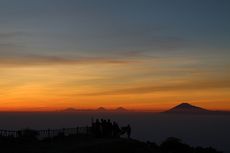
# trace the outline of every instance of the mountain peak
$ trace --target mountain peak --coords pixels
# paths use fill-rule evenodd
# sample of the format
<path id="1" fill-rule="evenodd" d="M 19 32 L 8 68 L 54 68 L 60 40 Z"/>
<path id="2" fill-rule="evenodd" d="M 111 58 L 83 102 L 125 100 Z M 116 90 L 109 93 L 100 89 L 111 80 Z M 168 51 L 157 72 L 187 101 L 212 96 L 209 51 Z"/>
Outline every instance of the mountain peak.
<path id="1" fill-rule="evenodd" d="M 96 111 L 107 111 L 104 107 L 100 107 L 96 109 L 98 110 Z"/>
<path id="2" fill-rule="evenodd" d="M 209 112 L 209 111 L 203 108 L 192 105 L 188 103 L 182 103 L 174 107 L 167 111 L 165 112 L 168 113 L 205 113 Z"/>
<path id="3" fill-rule="evenodd" d="M 184 102 L 178 105 L 184 105 L 184 106 L 186 105 L 189 106 L 187 105 L 191 106 L 192 106 L 192 105 L 186 102 Z"/>
<path id="4" fill-rule="evenodd" d="M 79 111 L 77 109 L 73 108 L 69 107 L 71 108 L 66 108 L 66 109 L 62 111 L 64 112 L 74 112 Z"/>
<path id="5" fill-rule="evenodd" d="M 193 108 L 198 106 L 194 106 L 188 103 L 184 102 L 185 103 L 182 103 L 176 106 L 178 108 Z"/>
<path id="6" fill-rule="evenodd" d="M 116 111 L 126 111 L 128 110 L 122 107 L 119 107 L 114 110 Z"/>

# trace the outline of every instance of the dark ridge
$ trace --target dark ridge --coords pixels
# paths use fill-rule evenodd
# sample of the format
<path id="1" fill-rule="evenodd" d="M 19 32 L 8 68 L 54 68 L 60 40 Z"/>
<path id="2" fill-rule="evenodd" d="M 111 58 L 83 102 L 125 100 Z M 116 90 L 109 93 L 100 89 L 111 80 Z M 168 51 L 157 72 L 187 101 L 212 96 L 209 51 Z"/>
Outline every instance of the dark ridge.
<path id="1" fill-rule="evenodd" d="M 38 140 L 33 137 L 23 137 L 18 139 L 10 138 L 0 137 L 0 142 L 5 145 L 1 145 L 1 152 L 8 153 L 223 153 L 211 147 L 206 148 L 204 147 L 193 147 L 189 145 L 184 143 L 179 139 L 171 137 L 167 139 L 160 144 L 152 142 L 143 142 L 136 140 L 132 139 L 118 138 L 95 138 L 87 136 L 65 136 L 61 135 L 52 139 Z"/>

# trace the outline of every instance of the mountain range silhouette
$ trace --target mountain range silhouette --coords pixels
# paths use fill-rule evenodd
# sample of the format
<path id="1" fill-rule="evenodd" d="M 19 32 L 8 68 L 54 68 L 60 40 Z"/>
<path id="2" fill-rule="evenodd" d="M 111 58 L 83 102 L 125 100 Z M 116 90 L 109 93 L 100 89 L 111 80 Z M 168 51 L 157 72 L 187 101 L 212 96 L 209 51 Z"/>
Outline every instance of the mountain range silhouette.
<path id="1" fill-rule="evenodd" d="M 103 107 L 100 107 L 96 109 L 78 109 L 70 107 L 68 108 L 67 108 L 63 110 L 60 111 L 63 112 L 72 112 L 87 111 L 91 111 L 104 112 L 108 111 L 117 112 L 123 112 L 130 111 L 128 110 L 123 107 L 118 107 L 114 109 L 107 109 Z"/>
<path id="2" fill-rule="evenodd" d="M 166 111 L 161 112 L 161 113 L 170 114 L 196 114 L 219 115 L 230 115 L 230 112 L 228 111 L 220 111 L 210 110 L 200 107 L 184 102 Z M 77 112 L 86 111 L 93 112 L 91 111 L 102 112 L 134 112 L 131 110 L 129 110 L 123 107 L 118 107 L 114 109 L 107 109 L 104 107 L 99 107 L 96 109 L 78 109 L 70 107 L 60 111 L 61 112 Z"/>

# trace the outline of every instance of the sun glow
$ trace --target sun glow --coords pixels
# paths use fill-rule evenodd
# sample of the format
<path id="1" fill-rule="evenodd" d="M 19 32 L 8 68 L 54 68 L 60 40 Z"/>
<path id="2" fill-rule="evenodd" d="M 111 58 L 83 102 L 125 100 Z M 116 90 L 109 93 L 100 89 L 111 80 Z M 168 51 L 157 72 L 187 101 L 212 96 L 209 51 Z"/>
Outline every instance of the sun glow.
<path id="1" fill-rule="evenodd" d="M 9 67 L 1 67 L 1 77 L 0 75 L 1 85 L 0 94 L 1 110 L 34 110 L 41 111 L 63 109 L 71 106 L 80 109 L 93 109 L 101 106 L 109 108 L 113 108 L 121 106 L 134 110 L 156 110 L 154 111 L 164 110 L 174 105 L 183 101 L 193 102 L 209 109 L 219 109 L 226 110 L 230 109 L 230 104 L 227 103 L 229 99 L 229 84 L 223 80 L 228 78 L 218 78 L 219 76 L 209 79 L 199 79 L 209 75 L 201 70 L 194 73 L 192 69 L 179 68 L 174 60 L 164 63 L 159 60 L 158 62 L 149 60 L 139 60 L 139 62 L 129 63 L 106 63 L 101 62 L 95 63 L 67 64 L 19 66 Z"/>

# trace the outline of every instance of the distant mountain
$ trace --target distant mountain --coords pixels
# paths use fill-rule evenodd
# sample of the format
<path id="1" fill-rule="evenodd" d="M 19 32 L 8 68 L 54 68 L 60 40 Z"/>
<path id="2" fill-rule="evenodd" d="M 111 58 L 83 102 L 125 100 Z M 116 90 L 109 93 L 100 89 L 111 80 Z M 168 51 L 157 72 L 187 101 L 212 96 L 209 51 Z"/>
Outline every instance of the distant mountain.
<path id="1" fill-rule="evenodd" d="M 128 110 L 122 107 L 119 107 L 117 108 L 113 111 L 124 112 L 128 111 Z"/>
<path id="2" fill-rule="evenodd" d="M 79 111 L 77 109 L 73 108 L 67 108 L 61 111 L 64 112 L 74 112 Z"/>
<path id="3" fill-rule="evenodd" d="M 215 111 L 210 111 L 206 109 L 192 105 L 188 103 L 182 103 L 172 108 L 167 111 L 164 112 L 167 113 L 191 113 L 195 114 L 208 113 L 212 113 Z"/>
<path id="4" fill-rule="evenodd" d="M 94 112 L 92 111 L 104 112 L 108 111 L 115 112 L 124 112 L 128 111 L 128 110 L 122 107 L 119 107 L 115 109 L 107 109 L 103 107 L 100 107 L 96 109 L 77 109 L 70 107 L 71 108 L 67 108 L 63 110 L 60 110 L 60 112 L 80 112 L 84 111 L 91 112 L 91 111 Z"/>
<path id="5" fill-rule="evenodd" d="M 108 110 L 103 107 L 100 107 L 95 110 L 97 111 L 106 111 Z"/>

